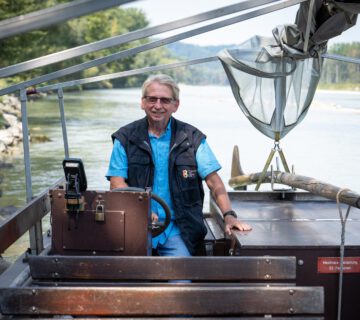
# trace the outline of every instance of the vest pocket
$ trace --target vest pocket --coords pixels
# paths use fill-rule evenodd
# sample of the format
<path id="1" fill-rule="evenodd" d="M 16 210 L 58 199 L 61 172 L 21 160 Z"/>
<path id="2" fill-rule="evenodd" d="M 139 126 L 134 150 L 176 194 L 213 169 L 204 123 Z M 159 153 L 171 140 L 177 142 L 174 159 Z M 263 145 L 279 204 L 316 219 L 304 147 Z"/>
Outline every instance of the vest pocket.
<path id="1" fill-rule="evenodd" d="M 192 161 L 191 163 L 191 159 L 184 159 L 184 157 L 180 157 L 175 161 L 176 169 L 176 179 L 181 196 L 182 200 L 184 206 L 188 206 L 201 205 L 202 202 L 199 187 L 199 180 L 198 173 L 196 167 Z"/>
<path id="2" fill-rule="evenodd" d="M 201 205 L 200 193 L 198 189 L 199 188 L 190 188 L 186 189 L 183 189 L 182 192 L 183 200 L 183 204 L 186 206 L 193 206 L 199 204 Z"/>

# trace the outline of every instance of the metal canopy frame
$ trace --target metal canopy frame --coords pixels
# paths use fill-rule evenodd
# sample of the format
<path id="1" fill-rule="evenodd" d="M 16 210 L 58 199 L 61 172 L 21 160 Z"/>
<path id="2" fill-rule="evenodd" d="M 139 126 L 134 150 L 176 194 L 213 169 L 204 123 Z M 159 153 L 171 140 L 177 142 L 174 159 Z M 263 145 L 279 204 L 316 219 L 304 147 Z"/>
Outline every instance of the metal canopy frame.
<path id="1" fill-rule="evenodd" d="M 37 11 L 0 21 L 0 39 L 31 31 L 35 29 L 46 27 L 54 24 L 98 11 L 130 2 L 137 1 L 135 0 L 104 0 L 100 1 L 96 0 L 76 0 L 71 2 L 59 5 L 49 8 Z"/>
<path id="2" fill-rule="evenodd" d="M 44 75 L 0 90 L 0 96 L 30 87 L 68 75 L 96 66 L 107 63 L 152 49 L 171 43 L 224 27 L 249 19 L 282 9 L 304 2 L 309 0 L 280 0 L 279 3 L 255 10 L 251 11 L 247 13 L 218 22 L 201 27 L 185 32 L 183 32 L 177 35 L 154 41 L 147 44 L 138 46 L 134 48 L 126 50 L 100 58 L 73 66 Z"/>
<path id="3" fill-rule="evenodd" d="M 360 65 L 360 58 L 355 58 L 343 56 L 342 55 L 332 54 L 331 54 L 326 53 L 321 56 L 324 58 L 325 58 L 339 61 L 344 62 L 352 63 Z"/>
<path id="4" fill-rule="evenodd" d="M 156 26 L 142 29 L 98 41 L 58 52 L 6 67 L 0 69 L 0 77 L 6 77 L 47 65 L 77 57 L 85 54 L 120 45 L 126 43 L 166 32 L 191 25 L 241 11 L 270 3 L 280 1 L 278 0 L 248 0 L 243 2 L 199 14 Z"/>
<path id="5" fill-rule="evenodd" d="M 110 74 L 99 76 L 92 77 L 69 81 L 41 87 L 37 87 L 35 91 L 38 92 L 46 92 L 65 88 L 79 85 L 93 83 L 102 81 L 107 80 L 116 79 L 131 76 L 133 76 L 145 73 L 177 68 L 192 65 L 210 62 L 218 61 L 217 55 L 208 57 L 190 60 L 167 64 L 147 67 L 125 71 Z"/>

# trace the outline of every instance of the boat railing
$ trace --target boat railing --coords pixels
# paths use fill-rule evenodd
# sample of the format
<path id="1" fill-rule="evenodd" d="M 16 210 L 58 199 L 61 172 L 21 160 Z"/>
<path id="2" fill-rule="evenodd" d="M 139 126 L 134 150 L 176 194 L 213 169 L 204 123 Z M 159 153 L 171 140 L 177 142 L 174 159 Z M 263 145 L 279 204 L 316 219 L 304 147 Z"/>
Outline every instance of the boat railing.
<path id="1" fill-rule="evenodd" d="M 50 212 L 50 203 L 49 190 L 51 187 L 32 199 L 23 207 L 19 209 L 7 219 L 0 224 L 0 252 L 4 252 L 6 250 L 22 236 L 28 231 L 35 226 L 40 223 L 42 219 Z M 36 254 L 40 253 L 44 249 L 43 241 L 43 237 L 42 237 L 35 242 L 37 243 Z M 59 179 L 54 186 L 62 183 L 64 179 Z M 40 232 L 42 234 L 41 229 Z"/>

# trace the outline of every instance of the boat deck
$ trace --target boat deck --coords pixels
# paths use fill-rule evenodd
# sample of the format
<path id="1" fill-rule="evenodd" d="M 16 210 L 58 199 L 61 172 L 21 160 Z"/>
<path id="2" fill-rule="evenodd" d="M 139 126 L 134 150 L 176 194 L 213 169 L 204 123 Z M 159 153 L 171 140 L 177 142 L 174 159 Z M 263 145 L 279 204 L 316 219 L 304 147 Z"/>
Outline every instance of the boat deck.
<path id="1" fill-rule="evenodd" d="M 340 263 L 340 250 L 342 226 L 338 208 L 336 202 L 305 192 L 282 191 L 276 192 L 262 192 L 234 191 L 229 193 L 233 208 L 238 212 L 239 216 L 253 227 L 252 232 L 243 232 L 235 231 L 232 237 L 233 241 L 230 249 L 235 256 L 260 256 L 264 255 L 277 256 L 295 256 L 297 265 L 296 285 L 309 286 L 319 285 L 325 288 L 325 319 L 336 319 L 339 283 Z M 352 319 L 354 314 L 360 314 L 360 307 L 356 300 L 360 293 L 360 235 L 358 231 L 360 227 L 360 210 L 352 207 L 345 226 L 345 243 L 343 271 L 343 294 L 342 311 L 343 319 Z M 214 202 L 211 199 L 211 210 L 219 220 L 220 213 Z M 346 215 L 347 205 L 341 205 L 343 214 Z"/>
<path id="2" fill-rule="evenodd" d="M 341 240 L 341 230 L 342 226 L 338 208 L 336 202 L 312 195 L 313 194 L 302 192 L 279 192 L 275 193 L 265 192 L 228 192 L 233 206 L 238 213 L 240 217 L 251 224 L 254 229 L 249 233 L 236 232 L 236 237 L 239 244 L 244 248 L 258 247 L 263 246 L 264 248 L 275 247 L 279 247 L 283 248 L 290 247 L 339 247 Z M 360 209 L 352 208 L 346 223 L 346 248 L 360 246 L 360 236 L 358 231 L 360 227 Z M 341 206 L 344 216 L 347 209 L 346 205 L 342 204 Z"/>
<path id="3" fill-rule="evenodd" d="M 140 317 L 144 318 L 171 317 L 195 317 L 218 318 L 228 317 L 246 319 L 268 316 L 280 319 L 336 319 L 339 271 L 339 250 L 341 226 L 336 203 L 304 192 L 246 192 L 238 191 L 229 193 L 233 206 L 245 221 L 254 226 L 251 232 L 234 231 L 231 239 L 223 238 L 221 214 L 211 199 L 211 211 L 205 217 L 209 232 L 205 240 L 206 256 L 184 258 L 180 257 L 72 255 L 50 254 L 46 251 L 41 255 L 29 256 L 21 263 L 24 271 L 14 270 L 16 264 L 0 277 L 0 307 L 4 317 L 51 317 L 55 315 L 89 317 Z M 359 224 L 358 209 L 352 209 L 347 225 L 343 293 L 342 316 L 347 319 L 360 310 L 356 300 L 360 293 L 360 282 L 357 265 L 360 255 L 359 237 L 355 232 Z M 14 281 L 10 284 L 8 276 L 12 273 Z"/>

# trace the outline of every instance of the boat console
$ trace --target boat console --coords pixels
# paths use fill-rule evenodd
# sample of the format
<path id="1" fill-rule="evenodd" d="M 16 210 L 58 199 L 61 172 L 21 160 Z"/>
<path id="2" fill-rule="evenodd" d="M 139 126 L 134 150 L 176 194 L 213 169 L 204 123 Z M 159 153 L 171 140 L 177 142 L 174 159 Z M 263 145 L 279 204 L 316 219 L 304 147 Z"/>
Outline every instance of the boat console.
<path id="1" fill-rule="evenodd" d="M 59 186 L 49 191 L 51 202 L 51 215 L 52 237 L 50 254 L 69 255 L 95 255 L 146 256 L 152 255 L 152 238 L 163 232 L 170 222 L 171 214 L 167 204 L 159 197 L 152 193 L 150 189 L 146 190 L 135 188 L 119 188 L 108 191 L 87 190 L 87 183 L 85 171 L 81 159 L 73 158 L 68 158 L 63 161 L 63 165 L 66 181 L 65 187 Z M 165 222 L 151 222 L 150 202 L 151 198 L 163 207 L 166 214 Z"/>
<path id="2" fill-rule="evenodd" d="M 51 244 L 51 254 L 70 255 L 110 255 L 143 256 L 151 255 L 151 228 L 150 203 L 151 195 L 149 191 L 114 191 L 98 191 L 88 190 L 83 192 L 77 204 L 78 208 L 74 210 L 74 204 L 69 206 L 65 189 L 58 188 L 50 190 L 51 206 L 52 239 Z"/>

